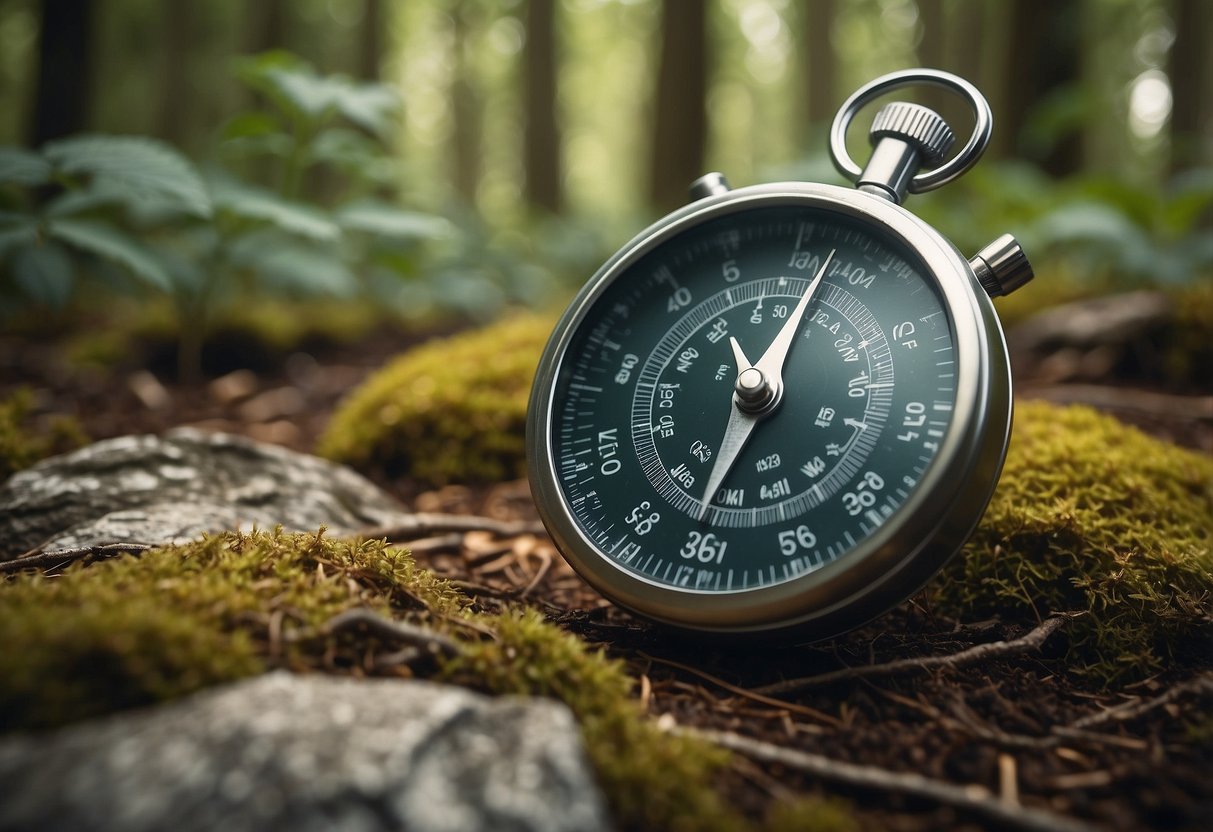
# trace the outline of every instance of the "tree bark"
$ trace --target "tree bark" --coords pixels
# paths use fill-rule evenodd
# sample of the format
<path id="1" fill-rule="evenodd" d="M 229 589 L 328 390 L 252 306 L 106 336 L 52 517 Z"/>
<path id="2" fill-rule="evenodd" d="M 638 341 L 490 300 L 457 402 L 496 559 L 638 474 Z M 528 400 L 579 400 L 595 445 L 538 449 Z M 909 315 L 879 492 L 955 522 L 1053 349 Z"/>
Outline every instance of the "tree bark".
<path id="1" fill-rule="evenodd" d="M 385 16 L 382 0 L 365 0 L 364 13 L 358 40 L 358 54 L 356 58 L 357 73 L 360 78 L 369 81 L 379 81 L 381 76 L 381 63 L 384 45 L 383 30 L 385 23 Z"/>
<path id="2" fill-rule="evenodd" d="M 454 31 L 453 48 L 456 64 L 455 75 L 451 91 L 453 120 L 452 141 L 453 146 L 452 177 L 457 193 L 471 205 L 475 202 L 481 171 L 481 130 L 482 126 L 481 109 L 477 90 L 469 78 L 467 62 L 464 57 L 468 35 L 467 9 L 455 9 L 453 13 Z"/>
<path id="3" fill-rule="evenodd" d="M 287 48 L 288 42 L 288 10 L 285 0 L 253 0 L 248 9 L 248 25 L 246 47 L 248 53 L 255 54 L 269 50 Z"/>
<path id="4" fill-rule="evenodd" d="M 47 141 L 84 130 L 88 124 L 90 92 L 87 80 L 92 76 L 90 65 L 94 7 L 90 0 L 41 0 L 41 22 L 38 39 L 38 65 L 32 117 L 30 121 L 29 144 L 39 146 Z"/>
<path id="5" fill-rule="evenodd" d="M 705 4 L 697 0 L 663 0 L 662 7 L 660 62 L 656 93 L 654 121 L 655 125 L 650 168 L 651 202 L 660 210 L 668 210 L 686 201 L 688 185 L 703 173 L 707 126 L 706 102 L 707 82 L 707 40 Z"/>
<path id="6" fill-rule="evenodd" d="M 1082 38 L 1082 0 L 1020 0 L 1010 5 L 1010 24 L 1008 28 L 1008 63 L 1002 71 L 1003 98 L 1005 111 L 1004 130 L 1015 154 L 1035 162 L 1053 176 L 1063 176 L 1076 172 L 1082 163 L 1082 137 L 1076 130 L 1057 137 L 1047 146 L 1033 140 L 1027 128 L 1034 113 L 1052 98 L 1074 92 L 1081 80 Z"/>
<path id="7" fill-rule="evenodd" d="M 193 0 L 176 0 L 163 6 L 163 62 L 161 77 L 158 135 L 168 141 L 181 147 L 192 134 L 190 127 L 191 115 L 196 111 L 195 103 L 189 89 L 189 52 L 194 29 Z"/>
<path id="8" fill-rule="evenodd" d="M 562 208 L 561 174 L 561 138 L 557 115 L 556 33 L 555 28 L 556 4 L 553 0 L 531 0 L 527 4 L 526 19 L 525 78 L 525 164 L 526 196 L 531 205 L 557 214 Z"/>
<path id="9" fill-rule="evenodd" d="M 816 139 L 814 132 L 824 129 L 832 119 L 840 100 L 836 100 L 834 68 L 837 62 L 831 35 L 836 13 L 835 0 L 816 0 L 802 4 L 800 12 L 801 48 L 801 65 L 803 76 L 802 135 L 806 141 Z"/>
<path id="10" fill-rule="evenodd" d="M 1174 10 L 1175 40 L 1170 50 L 1168 72 L 1172 90 L 1171 135 L 1171 170 L 1177 172 L 1192 166 L 1213 163 L 1213 107 L 1210 100 L 1213 96 L 1213 71 L 1208 38 L 1213 29 L 1213 6 L 1205 0 L 1176 0 Z"/>

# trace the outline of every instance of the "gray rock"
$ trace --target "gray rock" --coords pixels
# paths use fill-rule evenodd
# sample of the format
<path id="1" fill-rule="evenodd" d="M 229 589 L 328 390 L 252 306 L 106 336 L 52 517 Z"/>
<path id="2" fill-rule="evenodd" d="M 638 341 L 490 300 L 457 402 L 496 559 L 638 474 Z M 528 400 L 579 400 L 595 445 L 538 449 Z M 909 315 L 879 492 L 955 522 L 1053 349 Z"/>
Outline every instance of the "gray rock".
<path id="1" fill-rule="evenodd" d="M 0 546 L 10 557 L 39 546 L 52 550 L 119 542 L 162 544 L 186 542 L 205 532 L 282 526 L 290 531 L 309 531 L 326 524 L 335 536 L 369 526 L 392 524 L 406 517 L 401 506 L 380 489 L 348 468 L 305 454 L 235 436 L 180 427 L 161 437 L 151 435 L 120 437 L 95 443 L 72 453 L 48 459 L 11 477 L 0 491 Z"/>
<path id="2" fill-rule="evenodd" d="M 0 741 L 0 829 L 147 830 L 293 830 L 409 830 L 431 832 L 606 830 L 610 823 L 587 766 L 575 721 L 564 705 L 544 700 L 494 699 L 457 688 L 400 680 L 368 680 L 275 673 L 149 710 L 123 714 L 38 736 L 18 736 Z"/>

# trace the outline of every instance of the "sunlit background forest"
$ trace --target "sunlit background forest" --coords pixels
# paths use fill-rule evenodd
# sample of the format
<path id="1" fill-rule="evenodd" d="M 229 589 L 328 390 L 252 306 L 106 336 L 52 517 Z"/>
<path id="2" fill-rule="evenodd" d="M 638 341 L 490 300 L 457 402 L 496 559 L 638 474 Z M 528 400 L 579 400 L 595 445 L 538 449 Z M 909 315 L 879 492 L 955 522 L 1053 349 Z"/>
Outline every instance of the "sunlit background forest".
<path id="1" fill-rule="evenodd" d="M 917 65 L 946 68 L 975 82 L 996 113 L 994 139 L 985 161 L 961 182 L 908 203 L 969 253 L 1007 229 L 1021 238 L 1042 272 L 1062 280 L 1124 285 L 1191 282 L 1208 273 L 1213 257 L 1209 207 L 1213 200 L 1213 5 L 1199 0 L 811 0 L 665 0 L 407 0 L 207 0 L 1 0 L 0 5 L 0 144 L 8 145 L 0 178 L 2 303 L 9 321 L 115 296 L 165 303 L 181 321 L 223 318 L 225 300 L 252 295 L 340 297 L 410 320 L 488 319 L 510 305 L 544 306 L 567 296 L 607 254 L 649 221 L 685 200 L 686 184 L 706 170 L 723 170 L 735 186 L 780 178 L 841 182 L 826 154 L 826 129 L 840 102 L 859 85 L 884 72 Z M 918 100 L 940 109 L 963 137 L 972 123 L 964 106 L 930 90 Z M 111 150 L 145 173 L 142 183 L 113 170 Z M 98 144 L 97 136 L 145 136 L 164 144 Z M 852 154 L 863 157 L 863 128 L 852 129 Z"/>

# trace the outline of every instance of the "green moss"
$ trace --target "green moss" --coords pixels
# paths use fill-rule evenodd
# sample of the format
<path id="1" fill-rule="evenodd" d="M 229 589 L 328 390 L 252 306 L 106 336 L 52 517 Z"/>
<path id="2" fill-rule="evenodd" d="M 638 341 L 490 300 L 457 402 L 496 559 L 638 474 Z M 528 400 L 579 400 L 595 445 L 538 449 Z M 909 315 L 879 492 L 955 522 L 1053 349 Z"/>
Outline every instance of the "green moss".
<path id="1" fill-rule="evenodd" d="M 498 639 L 471 645 L 464 656 L 453 661 L 447 669 L 448 678 L 496 693 L 553 697 L 566 703 L 580 720 L 587 749 L 618 824 L 624 829 L 729 830 L 747 826 L 741 817 L 724 804 L 713 783 L 728 761 L 728 754 L 703 742 L 662 732 L 643 717 L 631 694 L 632 683 L 620 662 L 606 659 L 600 652 L 587 650 L 581 641 L 544 622 L 536 613 L 497 616 L 492 625 Z"/>
<path id="2" fill-rule="evenodd" d="M 1213 365 L 1213 283 L 1201 282 L 1183 288 L 1173 293 L 1175 308 L 1175 321 L 1166 330 L 1164 337 L 1164 374 L 1169 382 L 1179 385 L 1191 385 L 1207 389 L 1209 367 Z"/>
<path id="3" fill-rule="evenodd" d="M 75 418 L 62 416 L 54 417 L 43 428 L 32 425 L 31 413 L 33 404 L 33 394 L 28 388 L 20 388 L 0 403 L 0 483 L 14 473 L 28 467 L 40 459 L 72 450 L 85 444 L 88 440 Z"/>
<path id="4" fill-rule="evenodd" d="M 232 533 L 85 566 L 79 563 L 53 579 L 30 573 L 7 579 L 0 589 L 0 677 L 0 731 L 47 727 L 120 709 L 175 698 L 211 685 L 254 675 L 273 665 L 298 670 L 362 674 L 364 656 L 394 648 L 358 631 L 329 635 L 320 626 L 349 607 L 364 607 L 394 618 L 408 617 L 462 641 L 464 653 L 441 669 L 444 678 L 493 693 L 552 697 L 566 703 L 579 719 L 588 752 L 615 820 L 624 829 L 708 830 L 748 829 L 754 826 L 724 803 L 715 786 L 731 756 L 710 744 L 664 732 L 642 714 L 622 662 L 610 660 L 532 612 L 474 616 L 462 594 L 428 571 L 417 568 L 408 553 L 379 541 L 351 542 L 277 531 L 248 534 Z M 795 817 L 822 822 L 810 829 L 846 829 L 840 807 L 814 800 L 797 809 Z M 453 620 L 475 621 L 476 629 L 492 633 L 491 640 L 466 640 L 471 630 L 449 624 Z"/>
<path id="5" fill-rule="evenodd" d="M 1005 469 L 986 516 L 965 549 L 930 589 L 934 604 L 945 613 L 965 617 L 995 614 L 1034 616 L 1076 610 L 1086 613 L 1069 626 L 1068 666 L 1104 682 L 1139 677 L 1159 669 L 1194 639 L 1207 638 L 1207 623 L 1213 606 L 1213 459 L 1155 440 L 1089 408 L 1020 403 Z"/>
<path id="6" fill-rule="evenodd" d="M 803 797 L 792 800 L 775 802 L 768 812 L 764 828 L 768 832 L 858 832 L 859 826 L 849 803 L 839 799 L 823 797 Z"/>
<path id="7" fill-rule="evenodd" d="M 338 410 L 319 445 L 319 454 L 363 469 L 391 476 L 403 472 L 430 485 L 459 481 L 492 481 L 524 476 L 525 457 L 524 439 L 527 398 L 538 358 L 551 330 L 551 319 L 529 315 L 516 317 L 481 330 L 426 344 L 402 356 L 368 379 Z"/>
<path id="8" fill-rule="evenodd" d="M 322 534 L 290 535 L 278 531 L 249 534 L 227 533 L 187 544 L 69 569 L 53 579 L 27 573 L 0 584 L 0 643 L 9 646 L 0 655 L 0 730 L 45 727 L 123 708 L 177 697 L 209 685 L 258 673 L 269 664 L 295 668 L 316 667 L 340 652 L 341 640 L 326 638 L 268 643 L 271 627 L 297 630 L 317 627 L 344 609 L 360 605 L 386 613 L 422 606 L 448 617 L 463 610 L 464 597 L 427 571 L 417 569 L 407 552 L 376 542 L 327 541 Z"/>

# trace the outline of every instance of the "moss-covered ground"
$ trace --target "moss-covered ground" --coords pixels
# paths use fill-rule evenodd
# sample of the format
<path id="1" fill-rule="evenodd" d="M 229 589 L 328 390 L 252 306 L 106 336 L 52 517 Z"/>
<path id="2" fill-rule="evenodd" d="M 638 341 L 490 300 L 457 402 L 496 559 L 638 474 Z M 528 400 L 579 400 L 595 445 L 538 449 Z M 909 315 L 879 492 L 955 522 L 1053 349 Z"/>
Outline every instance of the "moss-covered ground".
<path id="1" fill-rule="evenodd" d="M 1180 650 L 1210 650 L 1208 623 L 1213 615 L 1213 458 L 1156 440 L 1090 408 L 1020 403 L 1004 472 L 986 515 L 961 555 L 931 585 L 929 594 L 938 609 L 958 618 L 973 619 L 988 615 L 1037 617 L 1064 610 L 1082 611 L 1071 627 L 1066 669 L 1090 674 L 1102 682 L 1140 679 L 1168 665 Z"/>
<path id="2" fill-rule="evenodd" d="M 624 665 L 526 610 L 480 613 L 457 588 L 416 565 L 408 551 L 379 541 L 330 540 L 324 535 L 275 532 L 217 534 L 193 543 L 66 569 L 50 578 L 35 572 L 10 577 L 0 587 L 0 643 L 21 648 L 0 651 L 0 731 L 48 728 L 95 715 L 176 698 L 205 687 L 282 667 L 301 672 L 431 676 L 493 693 L 553 697 L 566 703 L 580 720 L 587 750 L 615 820 L 623 829 L 724 830 L 759 828 L 726 804 L 714 786 L 730 756 L 702 741 L 664 732 L 642 714 Z M 388 665 L 374 660 L 395 648 L 370 630 L 326 627 L 339 613 L 356 608 L 417 624 L 456 641 L 460 652 L 437 663 Z M 794 805 L 801 816 L 817 816 L 820 829 L 854 829 L 844 805 L 819 800 L 809 797 L 772 809 L 772 829 L 788 829 L 784 817 Z"/>
<path id="3" fill-rule="evenodd" d="M 17 388 L 12 394 L 0 400 L 0 482 L 44 457 L 69 451 L 81 446 L 88 441 L 82 428 L 75 419 L 65 416 L 53 416 L 39 424 L 34 415 L 34 396 L 29 388 Z"/>
<path id="4" fill-rule="evenodd" d="M 318 534 L 233 534 L 54 572 L 7 577 L 0 589 L 0 730 L 41 728 L 184 695 L 200 688 L 280 667 L 297 671 L 434 677 L 488 692 L 551 696 L 567 703 L 580 720 L 590 756 L 619 826 L 630 829 L 856 829 L 855 809 L 816 795 L 822 784 L 755 768 L 707 744 L 660 730 L 649 714 L 670 713 L 681 723 L 731 730 L 739 725 L 778 741 L 852 760 L 867 760 L 994 788 L 1006 757 L 1019 757 L 1022 788 L 1037 800 L 1104 819 L 1189 818 L 1175 790 L 1200 796 L 1199 760 L 1213 757 L 1208 716 L 1183 698 L 1153 721 L 1121 729 L 1117 745 L 1081 745 L 1067 757 L 1023 751 L 1042 737 L 1022 736 L 1135 698 L 1141 702 L 1209 668 L 1213 611 L 1213 459 L 1157 440 L 1087 408 L 1020 402 L 1004 475 L 987 514 L 964 551 L 916 601 L 852 637 L 784 656 L 739 656 L 707 646 L 690 651 L 650 640 L 643 647 L 743 684 L 760 685 L 788 672 L 809 674 L 844 663 L 935 652 L 957 631 L 981 633 L 991 620 L 1003 638 L 1020 634 L 1050 612 L 1077 612 L 1044 655 L 971 674 L 829 689 L 796 702 L 823 711 L 832 722 L 817 724 L 803 713 L 726 697 L 702 679 L 654 666 L 617 630 L 557 626 L 527 606 L 482 605 L 382 541 L 340 541 Z M 502 480 L 522 472 L 526 396 L 551 320 L 520 318 L 411 351 L 355 392 L 334 418 L 323 444 L 326 453 L 368 471 L 430 483 Z M 399 645 L 368 629 L 325 627 L 352 607 L 430 628 L 461 645 L 454 659 L 383 664 Z M 21 466 L 57 449 L 44 418 L 31 429 L 29 401 L 0 405 L 0 449 L 16 450 Z M 1110 787 L 1082 786 L 1082 803 L 1066 804 L 1065 777 L 1091 777 L 1113 770 Z M 1182 309 L 1195 333 L 1208 326 L 1195 303 Z M 910 829 L 954 824 L 936 813 Z M 611 646 L 609 653 L 568 631 L 570 627 Z M 976 713 L 992 726 L 965 729 Z M 533 594 L 542 610 L 545 580 Z M 1165 768 L 1166 785 L 1148 778 Z M 763 797 L 736 803 L 739 792 Z"/>
<path id="5" fill-rule="evenodd" d="M 424 483 L 485 482 L 521 477 L 525 467 L 524 432 L 528 394 L 541 351 L 551 331 L 553 320 L 541 316 L 521 315 L 494 326 L 424 345 L 398 358 L 365 382 L 337 411 L 319 445 L 319 454 L 369 472 L 392 477 L 403 473 Z"/>

